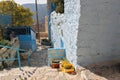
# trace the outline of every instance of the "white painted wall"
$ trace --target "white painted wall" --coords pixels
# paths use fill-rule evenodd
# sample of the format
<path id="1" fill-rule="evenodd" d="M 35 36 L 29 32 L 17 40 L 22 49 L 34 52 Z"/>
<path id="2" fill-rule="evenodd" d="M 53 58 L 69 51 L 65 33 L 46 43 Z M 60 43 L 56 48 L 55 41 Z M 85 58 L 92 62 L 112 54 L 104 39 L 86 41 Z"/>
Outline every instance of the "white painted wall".
<path id="1" fill-rule="evenodd" d="M 76 55 L 77 51 L 77 37 L 79 24 L 80 12 L 80 0 L 64 0 L 65 4 L 64 3 L 65 7 L 65 11 L 64 14 L 58 14 L 54 12 L 52 12 L 51 17 L 51 27 L 52 33 L 51 31 L 52 36 L 52 40 L 54 43 L 54 48 L 60 48 L 61 44 L 60 46 L 60 39 L 62 39 L 64 43 L 64 47 L 66 50 L 66 55 L 68 60 L 76 66 L 77 64 L 77 55 L 76 57 L 77 53 Z M 62 37 L 61 30 L 63 31 L 63 35 Z"/>
<path id="2" fill-rule="evenodd" d="M 118 59 L 120 59 L 120 0 L 64 0 L 65 4 L 65 13 L 61 15 L 54 12 L 51 15 L 51 23 L 52 35 L 52 39 L 53 43 L 55 40 L 54 47 L 56 48 L 60 48 L 60 39 L 61 37 L 64 43 L 64 47 L 66 50 L 67 59 L 76 66 L 78 64 L 82 66 L 85 66 L 91 64 L 96 63 L 113 60 Z M 63 31 L 63 37 L 60 32 L 62 29 Z"/>
<path id="3" fill-rule="evenodd" d="M 96 63 L 113 60 L 118 59 L 120 59 L 120 0 L 80 0 L 81 2 L 81 15 L 79 24 L 80 24 L 78 31 L 79 31 L 78 36 L 78 41 L 77 48 L 78 46 L 77 53 L 77 61 L 79 65 L 84 66 L 91 64 Z"/>

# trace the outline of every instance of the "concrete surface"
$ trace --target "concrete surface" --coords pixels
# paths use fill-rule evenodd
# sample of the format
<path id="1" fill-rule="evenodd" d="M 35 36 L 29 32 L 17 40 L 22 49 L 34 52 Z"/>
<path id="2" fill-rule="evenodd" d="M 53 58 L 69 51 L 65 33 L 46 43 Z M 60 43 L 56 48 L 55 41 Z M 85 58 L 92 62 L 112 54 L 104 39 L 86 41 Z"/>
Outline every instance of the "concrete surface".
<path id="1" fill-rule="evenodd" d="M 80 4 L 81 6 L 81 15 L 79 23 L 77 47 L 77 63 L 82 66 L 85 66 L 94 63 L 102 62 L 112 60 L 119 59 L 120 57 L 120 22 L 120 1 L 118 0 L 81 0 Z"/>

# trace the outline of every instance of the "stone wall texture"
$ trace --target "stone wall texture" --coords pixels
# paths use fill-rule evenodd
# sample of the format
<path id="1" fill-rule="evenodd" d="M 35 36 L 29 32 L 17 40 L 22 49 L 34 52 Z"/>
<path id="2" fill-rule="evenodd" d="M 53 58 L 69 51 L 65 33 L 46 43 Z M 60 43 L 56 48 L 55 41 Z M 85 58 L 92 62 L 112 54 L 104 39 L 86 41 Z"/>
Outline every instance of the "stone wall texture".
<path id="1" fill-rule="evenodd" d="M 84 66 L 95 63 L 102 62 L 110 60 L 120 59 L 120 0 L 81 0 L 80 4 L 81 6 L 81 15 L 79 24 L 77 43 L 77 63 L 80 65 Z"/>
<path id="2" fill-rule="evenodd" d="M 58 14 L 54 12 L 51 15 L 51 27 L 52 33 L 51 31 L 52 37 L 52 42 L 54 43 L 54 47 L 57 48 L 61 48 L 61 40 L 63 41 L 64 45 L 63 47 L 66 49 L 66 55 L 68 60 L 76 66 L 77 66 L 77 64 L 81 66 L 85 66 L 91 64 L 107 61 L 118 59 L 120 59 L 120 0 L 64 0 L 65 4 L 65 10 L 64 14 Z"/>
<path id="3" fill-rule="evenodd" d="M 7 48 L 3 47 L 4 48 L 0 48 L 0 60 L 6 59 L 15 58 L 17 54 L 16 50 L 15 50 L 11 48 Z M 0 64 L 0 70 L 7 67 L 12 66 L 15 60 L 10 60 L 12 61 L 8 60 L 10 61 L 1 61 Z M 18 40 L 14 42 L 15 43 L 11 42 L 7 44 L 10 45 L 16 48 L 19 48 L 19 41 Z"/>
<path id="4" fill-rule="evenodd" d="M 58 14 L 54 12 L 52 12 L 51 17 L 51 31 L 52 29 L 51 33 L 52 41 L 54 44 L 54 48 L 65 48 L 66 50 L 66 56 L 69 61 L 75 65 L 77 65 L 77 55 L 76 57 L 77 53 L 76 55 L 77 51 L 76 53 L 77 49 L 77 37 L 79 24 L 80 12 L 80 0 L 64 0 L 64 4 L 65 8 L 64 10 L 65 10 L 64 14 L 59 14 L 58 12 Z M 62 40 L 64 44 L 62 46 L 61 44 L 61 40 Z"/>

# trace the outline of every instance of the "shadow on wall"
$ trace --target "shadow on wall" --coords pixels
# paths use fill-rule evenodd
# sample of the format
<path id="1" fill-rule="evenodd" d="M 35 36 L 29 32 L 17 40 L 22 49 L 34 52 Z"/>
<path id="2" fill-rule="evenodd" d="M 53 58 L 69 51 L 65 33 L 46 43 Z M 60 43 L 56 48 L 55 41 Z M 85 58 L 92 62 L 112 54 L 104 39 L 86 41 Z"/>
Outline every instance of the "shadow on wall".
<path id="1" fill-rule="evenodd" d="M 119 80 L 120 78 L 119 74 L 120 76 L 120 63 L 119 62 L 117 63 L 111 63 L 111 60 L 110 62 L 104 63 L 99 63 L 99 65 L 96 65 L 92 66 L 94 65 L 86 67 L 87 68 L 83 71 L 81 71 L 81 77 L 84 79 L 91 80 L 89 79 L 94 80 Z"/>

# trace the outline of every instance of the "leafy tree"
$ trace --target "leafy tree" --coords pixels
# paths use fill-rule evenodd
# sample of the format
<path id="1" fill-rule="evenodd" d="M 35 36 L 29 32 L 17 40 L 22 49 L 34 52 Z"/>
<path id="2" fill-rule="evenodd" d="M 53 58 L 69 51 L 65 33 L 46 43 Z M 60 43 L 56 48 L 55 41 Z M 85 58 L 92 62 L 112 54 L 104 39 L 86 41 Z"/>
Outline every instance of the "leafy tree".
<path id="1" fill-rule="evenodd" d="M 56 11 L 58 13 L 64 13 L 64 0 L 52 0 L 52 1 L 56 6 L 55 12 Z"/>
<path id="2" fill-rule="evenodd" d="M 32 18 L 33 14 L 30 10 L 29 8 L 25 8 L 22 6 L 12 1 L 3 1 L 1 2 L 0 3 L 0 14 L 8 14 L 12 16 L 12 26 L 32 26 L 34 22 Z"/>

